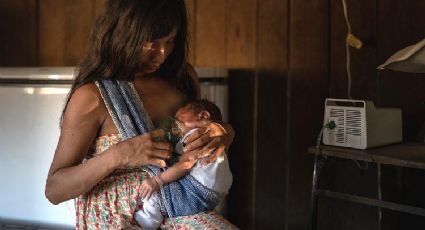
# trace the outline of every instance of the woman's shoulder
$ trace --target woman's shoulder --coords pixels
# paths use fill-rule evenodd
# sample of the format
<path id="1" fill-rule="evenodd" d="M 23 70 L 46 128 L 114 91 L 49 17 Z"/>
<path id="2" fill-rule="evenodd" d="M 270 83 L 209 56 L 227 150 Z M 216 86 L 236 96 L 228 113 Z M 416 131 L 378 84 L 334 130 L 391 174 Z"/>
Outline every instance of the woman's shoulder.
<path id="1" fill-rule="evenodd" d="M 65 115 L 70 114 L 73 118 L 74 116 L 83 117 L 89 117 L 96 120 L 100 121 L 104 119 L 105 115 L 105 110 L 103 100 L 97 87 L 94 83 L 90 82 L 83 85 L 79 87 L 74 90 L 71 95 L 67 106 Z"/>
<path id="2" fill-rule="evenodd" d="M 76 101 L 80 103 L 87 104 L 95 103 L 99 103 L 101 99 L 101 96 L 99 91 L 97 87 L 94 82 L 89 82 L 75 89 L 71 96 L 70 101 Z"/>

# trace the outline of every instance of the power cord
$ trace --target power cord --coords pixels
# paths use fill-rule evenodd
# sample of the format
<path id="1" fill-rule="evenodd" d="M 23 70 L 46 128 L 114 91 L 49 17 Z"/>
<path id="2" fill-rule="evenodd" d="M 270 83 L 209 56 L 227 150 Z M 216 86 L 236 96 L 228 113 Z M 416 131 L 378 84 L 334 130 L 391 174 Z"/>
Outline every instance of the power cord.
<path id="1" fill-rule="evenodd" d="M 316 140 L 316 149 L 314 163 L 313 174 L 311 191 L 310 208 L 310 228 L 313 229 L 315 212 L 316 210 L 316 201 L 317 187 L 316 189 L 317 182 L 321 169 L 323 166 L 325 162 L 323 161 L 318 162 L 318 158 L 320 153 L 320 145 L 323 134 L 324 129 L 329 128 L 327 129 L 332 129 L 336 128 L 336 125 L 334 121 L 330 121 L 322 127 L 318 136 Z M 323 156 L 323 159 L 326 160 L 326 156 Z"/>
<path id="2" fill-rule="evenodd" d="M 337 127 L 334 121 L 330 121 L 324 125 L 321 129 L 319 134 L 316 140 L 316 149 L 314 163 L 313 175 L 312 186 L 312 194 L 314 194 L 316 193 L 316 189 L 317 179 L 320 173 L 323 164 L 322 162 L 318 163 L 318 158 L 320 154 L 320 145 L 324 130 L 327 129 L 333 130 L 334 129 Z M 323 157 L 326 159 L 326 156 Z"/>
<path id="3" fill-rule="evenodd" d="M 353 99 L 351 93 L 352 84 L 351 67 L 351 59 L 350 46 L 359 49 L 361 48 L 363 44 L 361 40 L 352 34 L 351 24 L 348 17 L 348 13 L 346 0 L 342 0 L 343 10 L 348 32 L 347 33 L 345 44 L 346 52 L 346 61 L 347 81 L 347 95 L 349 99 Z"/>

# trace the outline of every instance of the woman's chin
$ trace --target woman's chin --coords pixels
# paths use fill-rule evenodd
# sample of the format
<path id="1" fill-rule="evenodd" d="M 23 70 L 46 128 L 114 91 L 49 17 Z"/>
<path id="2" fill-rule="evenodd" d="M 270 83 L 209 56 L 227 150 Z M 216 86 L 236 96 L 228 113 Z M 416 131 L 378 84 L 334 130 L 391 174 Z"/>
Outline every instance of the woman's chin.
<path id="1" fill-rule="evenodd" d="M 138 72 L 139 73 L 144 75 L 151 74 L 157 71 L 158 69 L 159 68 L 147 67 L 143 67 L 139 69 Z"/>
<path id="2" fill-rule="evenodd" d="M 147 74 L 151 74 L 157 71 L 158 69 L 158 67 L 145 67 L 147 68 L 143 68 L 143 72 Z"/>

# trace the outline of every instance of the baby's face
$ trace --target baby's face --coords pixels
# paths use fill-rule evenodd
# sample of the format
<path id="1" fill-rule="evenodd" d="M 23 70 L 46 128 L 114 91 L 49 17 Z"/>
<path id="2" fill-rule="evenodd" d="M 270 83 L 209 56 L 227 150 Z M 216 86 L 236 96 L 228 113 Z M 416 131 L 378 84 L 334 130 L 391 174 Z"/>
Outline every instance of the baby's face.
<path id="1" fill-rule="evenodd" d="M 177 120 L 184 124 L 184 123 L 189 122 L 197 121 L 199 119 L 197 115 L 192 111 L 190 110 L 188 105 L 186 106 L 181 108 L 176 112 L 175 117 Z"/>

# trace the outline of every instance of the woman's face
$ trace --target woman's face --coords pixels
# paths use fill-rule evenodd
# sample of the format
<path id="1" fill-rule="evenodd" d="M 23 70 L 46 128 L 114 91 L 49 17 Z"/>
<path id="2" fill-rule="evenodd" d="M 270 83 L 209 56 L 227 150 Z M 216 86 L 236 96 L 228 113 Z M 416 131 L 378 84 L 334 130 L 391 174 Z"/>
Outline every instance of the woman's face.
<path id="1" fill-rule="evenodd" d="M 175 40 L 177 33 L 177 28 L 175 27 L 171 32 L 171 33 L 161 38 L 156 39 L 146 43 L 143 47 L 141 62 L 141 66 L 140 71 L 145 74 L 152 73 L 159 69 L 161 65 L 172 51 L 174 47 Z"/>

